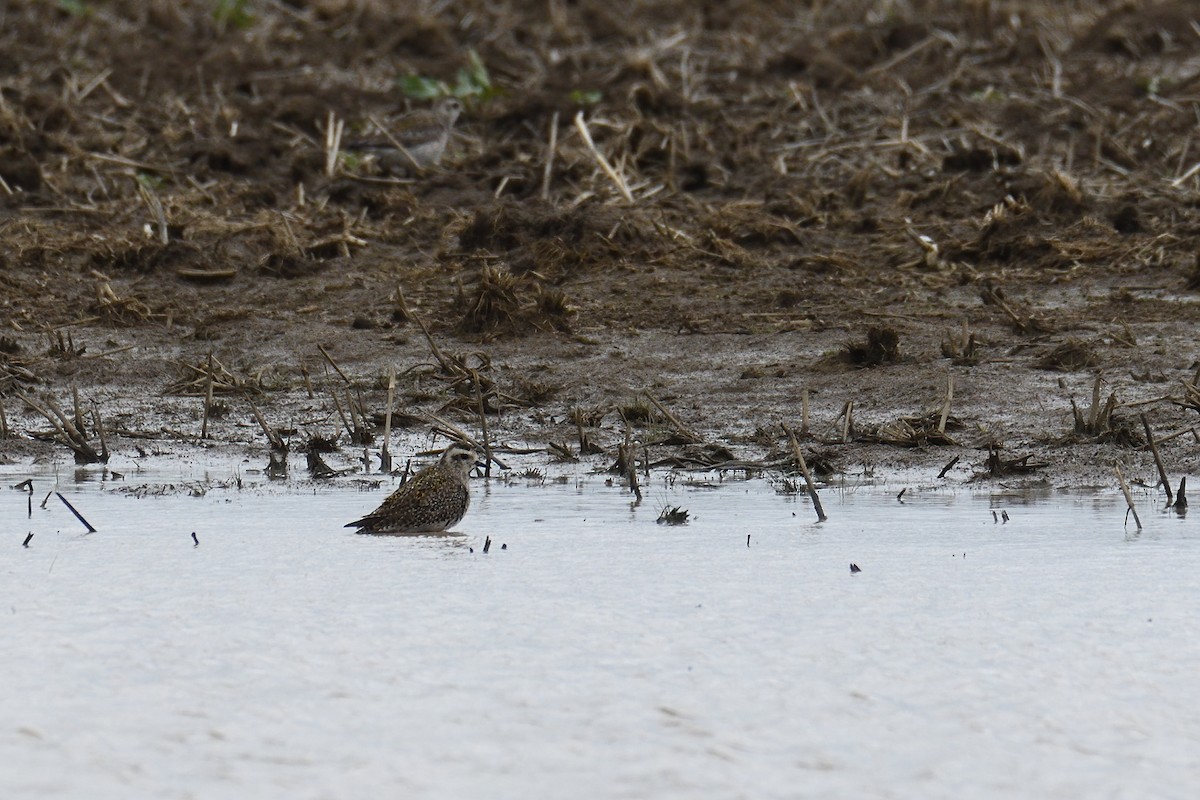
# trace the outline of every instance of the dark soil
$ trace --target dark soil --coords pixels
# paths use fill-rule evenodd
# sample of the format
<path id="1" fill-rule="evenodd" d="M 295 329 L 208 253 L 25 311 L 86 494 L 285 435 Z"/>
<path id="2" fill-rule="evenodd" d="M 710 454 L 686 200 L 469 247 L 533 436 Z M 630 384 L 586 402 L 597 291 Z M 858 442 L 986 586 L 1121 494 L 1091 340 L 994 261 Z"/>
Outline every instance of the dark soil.
<path id="1" fill-rule="evenodd" d="M 496 438 L 564 456 L 586 442 L 612 455 L 626 434 L 619 410 L 652 395 L 676 420 L 655 408 L 632 431 L 644 441 L 720 441 L 751 462 L 788 453 L 780 422 L 799 428 L 802 391 L 810 390 L 810 432 L 846 470 L 937 469 L 961 453 L 957 478 L 1033 453 L 1055 482 L 1109 481 L 1115 460 L 1154 483 L 1140 440 L 1075 431 L 1071 399 L 1086 409 L 1100 372 L 1103 400 L 1115 392 L 1114 426 L 1146 411 L 1159 437 L 1197 425 L 1195 394 L 1200 148 L 1194 141 L 1200 97 L 1200 12 L 1183 2 L 795 2 L 608 0 L 427 3 L 9 0 L 0 18 L 0 391 L 10 460 L 54 446 L 28 440 L 51 425 L 20 398 L 95 401 L 116 453 L 197 447 L 208 353 L 219 362 L 227 415 L 210 421 L 216 441 L 266 447 L 245 398 L 285 433 L 378 441 L 389 370 L 397 371 L 397 418 L 428 430 L 423 412 L 434 411 L 477 436 L 480 401 Z M 389 175 L 351 157 L 326 158 L 327 127 L 342 121 L 348 138 L 432 101 L 405 95 L 440 83 L 467 107 L 440 168 L 410 176 Z M 952 375 L 954 434 L 881 435 L 941 407 Z M 1170 470 L 1189 472 L 1200 450 L 1189 432 L 1162 445 Z M 582 124 L 625 188 L 604 171 L 579 130 Z M 852 400 L 853 426 L 837 421 Z"/>

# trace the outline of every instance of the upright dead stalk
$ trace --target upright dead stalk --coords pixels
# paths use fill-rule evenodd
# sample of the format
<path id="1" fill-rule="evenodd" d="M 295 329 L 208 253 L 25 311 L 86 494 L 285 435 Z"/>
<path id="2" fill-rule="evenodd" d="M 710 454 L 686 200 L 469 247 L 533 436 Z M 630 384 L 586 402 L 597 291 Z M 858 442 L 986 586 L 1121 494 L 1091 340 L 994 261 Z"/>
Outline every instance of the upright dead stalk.
<path id="1" fill-rule="evenodd" d="M 383 472 L 391 472 L 390 436 L 396 381 L 395 367 L 390 365 L 387 389 L 387 399 L 386 403 L 384 433 L 380 456 L 380 467 Z"/>
<path id="2" fill-rule="evenodd" d="M 1122 474 L 1119 464 L 1115 464 L 1114 467 L 1119 484 L 1121 490 L 1127 503 L 1127 519 L 1129 514 L 1132 514 L 1139 532 L 1142 527 L 1134 505 L 1131 493 L 1129 487 Z"/>
<path id="3" fill-rule="evenodd" d="M 1172 505 L 1173 500 L 1173 496 L 1168 477 L 1159 451 L 1146 415 L 1143 411 L 1138 415 L 1143 425 L 1149 447 L 1152 453 L 1159 475 L 1160 480 L 1167 497 L 1167 506 Z"/>
<path id="4" fill-rule="evenodd" d="M 827 520 L 826 516 L 809 469 L 804 458 L 798 441 L 794 433 L 786 424 L 781 424 L 788 438 L 798 466 L 805 480 L 808 493 L 811 499 L 818 518 L 818 522 L 823 522 Z"/>
<path id="5" fill-rule="evenodd" d="M 557 131 L 559 120 L 559 113 L 556 109 L 552 115 L 550 126 L 546 158 L 543 172 L 540 196 L 543 201 L 548 200 L 553 164 L 556 155 Z"/>

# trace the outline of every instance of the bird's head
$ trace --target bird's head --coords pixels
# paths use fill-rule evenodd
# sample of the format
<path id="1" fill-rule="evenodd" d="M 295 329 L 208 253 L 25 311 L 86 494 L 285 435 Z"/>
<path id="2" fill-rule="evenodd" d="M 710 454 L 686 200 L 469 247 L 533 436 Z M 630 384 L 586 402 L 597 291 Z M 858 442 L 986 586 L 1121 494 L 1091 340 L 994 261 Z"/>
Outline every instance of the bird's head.
<path id="1" fill-rule="evenodd" d="M 479 455 L 475 450 L 468 446 L 460 444 L 453 444 L 444 451 L 440 459 L 440 463 L 449 466 L 463 475 L 467 476 L 479 460 Z"/>

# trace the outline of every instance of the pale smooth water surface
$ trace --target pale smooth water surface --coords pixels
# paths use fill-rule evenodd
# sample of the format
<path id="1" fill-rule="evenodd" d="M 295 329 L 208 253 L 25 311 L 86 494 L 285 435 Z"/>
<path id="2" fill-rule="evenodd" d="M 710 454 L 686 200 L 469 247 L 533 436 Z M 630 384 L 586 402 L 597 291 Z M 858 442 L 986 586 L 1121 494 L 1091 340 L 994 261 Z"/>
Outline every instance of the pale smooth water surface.
<path id="1" fill-rule="evenodd" d="M 25 496 L 6 487 L 28 476 L 7 467 L 1 506 L 0 798 L 829 798 L 1194 797 L 1200 782 L 1200 642 L 1196 520 L 1162 513 L 1141 497 L 1142 533 L 1125 528 L 1120 497 L 1052 494 L 1033 500 L 959 491 L 910 489 L 901 505 L 892 489 L 825 490 L 829 521 L 817 526 L 807 500 L 778 496 L 764 480 L 701 486 L 655 482 L 636 511 L 627 494 L 592 475 L 545 485 L 475 481 L 475 504 L 456 536 L 368 537 L 341 528 L 384 497 L 339 486 L 290 490 L 263 485 L 137 498 L 115 491 L 124 483 L 64 482 L 58 487 L 99 530 L 89 536 L 56 498 L 37 508 L 53 480 L 35 475 L 34 517 L 27 520 Z M 690 510 L 687 526 L 655 525 L 658 510 L 669 503 Z M 1011 515 L 1008 524 L 993 523 L 992 508 Z"/>

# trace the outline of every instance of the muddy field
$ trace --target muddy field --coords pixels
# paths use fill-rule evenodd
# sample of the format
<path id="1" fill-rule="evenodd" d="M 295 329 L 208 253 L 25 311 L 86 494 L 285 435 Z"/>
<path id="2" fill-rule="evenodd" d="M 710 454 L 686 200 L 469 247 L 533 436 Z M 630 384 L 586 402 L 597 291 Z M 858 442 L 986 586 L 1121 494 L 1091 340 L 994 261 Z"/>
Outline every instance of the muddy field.
<path id="1" fill-rule="evenodd" d="M 1186 475 L 1200 456 L 1196 350 L 1200 160 L 1200 15 L 1186 2 L 635 2 L 543 0 L 441 2 L 105 2 L 9 0 L 0 11 L 0 457 L 13 461 L 89 448 L 134 456 L 222 445 L 266 456 L 268 427 L 293 449 L 315 449 L 339 469 L 382 441 L 389 374 L 396 372 L 394 428 L 414 434 L 400 449 L 428 445 L 431 425 L 482 437 L 481 404 L 494 442 L 564 460 L 587 450 L 609 463 L 627 439 L 653 445 L 639 459 L 689 466 L 788 461 L 787 423 L 821 469 L 852 474 L 915 470 L 931 479 L 956 455 L 951 481 L 979 473 L 1111 485 L 1114 461 L 1148 484 L 1156 482 L 1139 413 L 1145 413 L 1171 472 Z M 450 94 L 464 105 L 440 165 L 419 170 L 373 158 L 352 146 Z"/>

